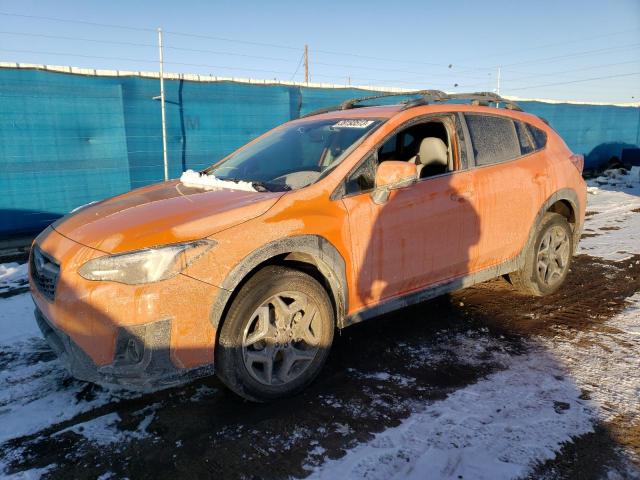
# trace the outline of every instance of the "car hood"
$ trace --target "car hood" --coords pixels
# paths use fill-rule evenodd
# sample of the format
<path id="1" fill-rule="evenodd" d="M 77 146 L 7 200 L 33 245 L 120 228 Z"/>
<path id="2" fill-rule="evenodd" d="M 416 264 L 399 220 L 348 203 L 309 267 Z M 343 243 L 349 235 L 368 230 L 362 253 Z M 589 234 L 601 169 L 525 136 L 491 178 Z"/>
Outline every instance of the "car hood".
<path id="1" fill-rule="evenodd" d="M 253 192 L 225 189 L 208 190 L 187 187 L 178 181 L 171 181 L 142 188 L 81 208 L 56 222 L 52 225 L 59 233 L 79 243 L 107 253 L 115 253 L 164 244 L 187 241 L 203 238 L 261 215 L 265 213 L 285 192 Z"/>

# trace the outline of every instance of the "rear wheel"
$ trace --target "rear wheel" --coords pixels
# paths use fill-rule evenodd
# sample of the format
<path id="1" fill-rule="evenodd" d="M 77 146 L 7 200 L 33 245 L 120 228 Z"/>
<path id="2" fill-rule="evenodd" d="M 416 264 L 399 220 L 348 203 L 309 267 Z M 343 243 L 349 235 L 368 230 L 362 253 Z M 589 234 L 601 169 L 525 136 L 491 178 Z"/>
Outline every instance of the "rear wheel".
<path id="1" fill-rule="evenodd" d="M 312 277 L 302 272 L 279 266 L 269 266 L 260 271 L 243 286 L 230 307 L 221 330 L 216 355 L 216 369 L 221 380 L 234 392 L 252 401 L 267 401 L 294 394 L 305 388 L 317 376 L 327 357 L 333 337 L 334 322 L 332 305 L 324 288 Z"/>
<path id="2" fill-rule="evenodd" d="M 559 214 L 550 212 L 546 213 L 536 231 L 536 238 L 526 254 L 523 268 L 508 275 L 512 284 L 522 292 L 530 295 L 541 296 L 553 293 L 562 285 L 568 273 L 573 250 L 572 233 L 571 228 L 566 218 Z"/>

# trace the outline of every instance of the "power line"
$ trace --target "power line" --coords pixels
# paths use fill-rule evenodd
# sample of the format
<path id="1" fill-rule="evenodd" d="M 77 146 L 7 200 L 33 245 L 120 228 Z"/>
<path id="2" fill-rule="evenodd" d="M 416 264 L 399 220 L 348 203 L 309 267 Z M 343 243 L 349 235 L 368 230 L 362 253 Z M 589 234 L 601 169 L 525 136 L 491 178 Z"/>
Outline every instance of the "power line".
<path id="1" fill-rule="evenodd" d="M 80 54 L 65 52 L 54 52 L 38 51 L 23 49 L 8 49 L 0 48 L 1 51 L 20 53 L 25 53 L 42 54 L 60 56 L 70 56 L 74 57 L 98 59 L 115 60 L 133 62 L 141 62 L 153 64 L 157 64 L 157 61 L 147 59 L 131 58 L 123 57 L 103 56 Z M 246 71 L 264 72 L 271 73 L 288 74 L 288 72 L 273 70 L 238 67 L 205 64 L 178 62 L 167 62 L 164 64 L 213 68 L 222 69 Z"/>
<path id="2" fill-rule="evenodd" d="M 24 49 L 8 49 L 0 48 L 1 51 L 20 53 L 25 53 L 42 54 L 58 56 L 67 56 L 83 58 L 110 60 L 115 60 L 131 62 L 141 62 L 149 64 L 156 64 L 157 62 L 152 60 L 135 58 L 106 56 L 79 54 L 67 52 L 39 51 Z M 225 70 L 234 70 L 251 72 L 272 73 L 289 76 L 289 72 L 277 70 L 260 69 L 228 66 L 197 63 L 177 62 L 171 62 L 167 61 L 166 64 L 195 67 L 201 67 Z M 412 80 L 410 81 L 402 79 L 386 79 L 362 77 L 355 77 L 365 81 L 382 82 L 388 82 L 415 85 L 420 83 L 420 81 Z M 330 78 L 334 79 L 340 77 L 337 75 L 315 74 L 316 77 Z"/>
<path id="3" fill-rule="evenodd" d="M 512 78 L 511 77 L 510 81 L 514 81 L 531 78 L 543 76 L 554 76 L 581 71 L 589 70 L 599 68 L 603 68 L 615 66 L 634 64 L 640 64 L 640 60 L 633 60 L 631 61 L 595 65 L 593 65 L 567 70 L 545 73 L 536 73 L 515 71 L 509 70 L 513 73 L 520 73 L 527 76 Z"/>
<path id="4" fill-rule="evenodd" d="M 508 64 L 501 65 L 502 68 L 507 67 L 519 65 L 526 65 L 534 63 L 545 63 L 551 61 L 580 56 L 596 53 L 601 53 L 613 51 L 617 50 L 630 49 L 640 46 L 640 43 L 635 43 L 633 44 L 629 44 L 599 49 L 576 52 L 569 54 L 541 58 L 533 60 L 519 62 Z"/>
<path id="5" fill-rule="evenodd" d="M 24 36 L 89 42 L 129 46 L 149 47 L 156 48 L 156 44 L 119 41 L 52 35 L 22 32 L 0 31 L 0 34 Z M 201 53 L 207 53 L 237 57 L 251 58 L 265 60 L 290 62 L 291 58 L 275 57 L 271 57 L 247 54 L 220 51 L 216 50 L 187 48 L 183 47 L 165 46 L 164 50 L 172 50 Z M 315 65 L 331 66 L 352 69 L 379 71 L 388 71 L 388 68 L 382 68 L 345 64 L 340 64 L 325 62 L 314 62 Z M 414 74 L 426 77 L 436 76 L 441 77 L 451 77 L 456 75 L 461 76 L 456 72 L 446 73 L 427 73 L 408 70 L 402 70 L 394 69 L 394 72 Z M 471 78 L 478 79 L 483 77 L 466 75 L 467 78 Z M 112 59 L 118 59 L 116 56 Z"/>
<path id="6" fill-rule="evenodd" d="M 594 65 L 567 70 L 545 73 L 530 73 L 520 77 L 508 78 L 509 82 L 514 82 L 533 78 L 555 76 L 582 71 L 623 65 L 634 64 L 640 64 L 640 62 L 636 60 L 633 61 Z M 464 84 L 463 87 L 468 88 L 484 85 L 486 83 L 476 83 L 472 84 Z M 526 73 L 524 72 L 514 72 L 517 73 Z"/>
<path id="7" fill-rule="evenodd" d="M 639 28 L 637 28 L 627 30 L 596 35 L 592 35 L 576 38 L 573 40 L 552 43 L 517 49 L 506 52 L 496 53 L 489 55 L 483 55 L 483 58 L 492 58 L 509 55 L 526 51 L 536 50 L 544 48 L 549 48 L 564 45 L 583 42 L 589 40 L 611 37 L 633 32 L 639 32 Z M 471 59 L 463 60 L 464 62 L 473 60 Z"/>
<path id="8" fill-rule="evenodd" d="M 35 15 L 28 15 L 5 12 L 0 12 L 2 16 L 43 20 L 146 32 L 155 32 L 154 28 L 135 27 L 122 25 Z M 317 53 L 396 63 L 442 67 L 452 69 L 454 65 L 412 60 L 408 61 L 395 58 L 387 58 L 360 54 L 317 49 Z M 518 65 L 548 62 L 585 55 L 634 48 L 640 44 L 636 43 L 613 47 L 577 52 L 502 65 L 502 67 L 509 67 Z M 297 50 L 297 48 L 287 45 L 241 40 L 216 36 L 174 31 L 165 32 L 177 36 L 208 39 L 251 45 Z M 130 62 L 157 63 L 151 60 L 119 57 L 113 57 L 56 52 L 39 52 L 31 50 L 1 50 L 22 53 L 39 53 L 111 60 L 118 60 Z M 179 47 L 166 47 L 174 50 L 216 54 L 277 61 L 290 61 L 290 59 L 236 53 L 220 51 Z M 290 73 L 283 71 L 181 62 L 165 62 L 176 65 L 245 71 L 265 72 L 287 75 Z M 56 38 L 134 46 L 155 47 L 155 45 L 142 43 L 67 37 L 39 34 L 30 34 L 46 38 Z M 322 65 L 376 71 L 387 71 L 382 68 L 335 64 L 327 62 L 314 62 L 318 65 Z M 506 54 L 519 53 L 527 51 L 572 43 L 578 43 L 578 39 L 565 42 L 543 45 L 515 50 Z M 460 76 L 468 71 L 483 71 L 492 70 L 496 67 L 461 67 L 467 70 L 457 70 L 457 66 L 450 74 Z M 411 84 L 420 83 L 416 80 L 372 79 L 360 77 L 365 80 Z M 401 72 L 418 75 L 422 75 L 426 78 L 437 76 L 447 77 L 448 74 L 440 73 L 422 74 L 418 72 L 406 70 Z M 610 33 L 586 37 L 591 39 L 609 37 L 638 30 L 637 29 L 620 32 Z M 553 84 L 562 84 L 589 81 L 587 78 L 573 82 L 556 82 Z M 338 78 L 338 75 L 328 75 L 316 74 L 316 76 L 328 78 Z M 31 35 L 20 32 L 0 32 L 15 35 Z M 556 74 L 538 74 L 534 76 L 551 76 Z M 619 75 L 598 78 L 614 78 Z M 572 72 L 568 70 L 559 74 Z M 469 78 L 482 78 L 469 76 Z M 494 54 L 496 56 L 505 54 Z M 519 77 L 524 79 L 529 77 Z"/>
<path id="9" fill-rule="evenodd" d="M 629 73 L 596 77 L 585 79 L 573 80 L 575 81 L 558 82 L 543 84 L 522 87 L 512 88 L 508 89 L 511 91 L 516 90 L 521 90 L 545 87 L 578 83 L 606 79 L 625 77 L 640 75 L 640 72 L 632 72 L 634 73 Z"/>
<path id="10" fill-rule="evenodd" d="M 304 51 L 300 57 L 298 64 L 292 76 L 291 77 L 291 81 L 293 81 L 300 68 L 305 57 L 305 53 Z"/>
<path id="11" fill-rule="evenodd" d="M 4 31 L 0 31 L 0 34 L 22 36 L 56 39 L 101 43 L 118 45 L 129 46 L 137 46 L 157 48 L 157 44 L 151 44 L 132 42 L 110 40 L 94 39 L 77 37 L 43 34 L 26 32 Z"/>
<path id="12" fill-rule="evenodd" d="M 133 46 L 157 48 L 157 44 L 153 44 L 133 42 L 118 41 L 64 36 L 33 33 L 6 31 L 0 31 L 0 34 L 23 36 L 47 38 L 56 39 L 110 44 L 128 46 Z M 291 58 L 261 56 L 248 54 L 205 49 L 198 49 L 174 46 L 165 46 L 164 49 L 200 53 L 207 53 L 258 59 L 276 61 L 284 61 L 291 62 Z"/>
<path id="13" fill-rule="evenodd" d="M 208 35 L 196 34 L 184 32 L 171 31 L 167 31 L 166 33 L 177 36 L 205 39 L 224 41 L 233 43 L 237 43 L 256 46 L 264 46 L 274 48 L 286 49 L 291 50 L 298 50 L 298 47 L 294 47 L 289 45 L 283 45 L 267 43 L 258 42 L 245 40 L 240 40 L 223 37 L 214 36 Z"/>
<path id="14" fill-rule="evenodd" d="M 85 24 L 83 25 L 96 26 L 110 28 L 115 28 L 139 31 L 154 32 L 155 34 L 156 29 L 152 28 L 135 27 L 115 24 L 108 24 L 88 21 L 64 19 L 63 18 L 33 15 L 29 15 L 6 12 L 0 12 L 0 15 L 14 17 L 32 19 L 36 19 L 66 23 Z"/>
<path id="15" fill-rule="evenodd" d="M 125 25 L 66 19 L 55 17 L 19 14 L 7 12 L 0 12 L 0 15 L 22 18 L 36 19 L 59 22 L 70 23 L 147 32 L 155 32 L 154 28 L 134 27 Z M 433 66 L 448 68 L 454 68 L 454 64 L 442 64 L 430 62 L 424 62 L 413 60 L 408 61 L 395 58 L 388 58 L 345 52 L 338 52 L 316 48 L 315 52 L 320 53 L 396 63 Z M 297 50 L 297 48 L 287 45 L 241 40 L 224 37 L 173 31 L 168 31 L 164 33 L 180 36 L 224 41 L 243 44 Z M 628 47 L 633 47 L 640 44 L 633 44 L 611 48 L 593 50 L 508 64 L 500 66 L 506 67 L 524 64 L 538 63 L 588 54 L 615 50 Z M 241 54 L 231 54 L 226 52 L 199 50 L 203 53 L 227 54 L 252 58 L 261 58 L 267 60 L 290 61 L 282 58 L 252 56 Z M 566 42 L 550 44 L 515 50 L 506 54 L 508 54 L 571 43 L 576 43 L 581 40 L 573 40 Z M 494 70 L 497 66 L 485 67 L 464 67 L 456 64 L 456 68 L 461 67 L 466 70 L 460 71 L 456 70 L 456 74 L 461 75 L 467 71 Z M 634 29 L 625 31 L 592 36 L 585 38 L 604 38 L 638 30 Z M 186 51 L 200 51 L 197 49 L 188 49 L 180 47 L 171 47 L 171 49 Z M 111 41 L 109 43 L 132 44 L 132 42 L 117 42 Z M 280 73 L 272 70 L 260 70 L 265 72 Z M 336 64 L 326 63 L 327 66 L 341 66 Z M 237 70 L 251 71 L 248 69 L 233 68 Z M 138 44 L 142 46 L 153 46 L 149 44 Z M 100 41 L 89 39 L 83 39 L 89 41 Z M 187 64 L 191 66 L 200 66 L 195 64 Z M 367 68 L 365 67 L 358 67 L 350 66 L 354 68 Z M 119 59 L 115 57 L 111 59 Z M 133 60 L 123 59 L 127 61 Z M 216 66 L 212 68 L 220 68 Z"/>
<path id="16" fill-rule="evenodd" d="M 93 26 L 150 32 L 156 32 L 154 28 L 133 27 L 129 26 L 77 20 L 66 19 L 55 17 L 32 15 L 27 15 L 4 12 L 0 12 L 0 15 L 13 17 L 35 19 L 67 23 L 72 23 Z M 286 45 L 242 40 L 216 36 L 174 31 L 165 31 L 164 33 L 172 35 L 195 38 L 223 41 L 242 44 L 292 50 L 298 50 L 298 48 L 290 45 Z M 337 52 L 325 50 L 315 50 L 316 52 L 334 55 L 345 56 L 397 63 L 419 64 L 423 65 L 444 67 L 445 68 L 453 68 L 453 64 L 442 64 L 416 61 L 414 60 L 407 61 L 394 58 L 383 58 L 345 52 Z M 486 68 L 476 67 L 468 67 L 473 70 L 486 70 Z"/>
<path id="17" fill-rule="evenodd" d="M 369 71 L 389 71 L 389 68 L 369 67 L 354 65 L 343 64 L 339 64 L 324 62 L 319 62 L 315 61 L 313 65 L 331 66 L 344 68 L 351 69 L 361 69 Z M 409 70 L 393 69 L 394 73 L 405 73 L 419 75 L 424 77 L 433 76 L 446 77 L 450 78 L 453 76 L 460 76 L 459 72 L 441 73 L 432 73 L 420 72 Z M 467 78 L 475 78 L 473 79 L 486 78 L 484 77 L 472 76 L 466 75 Z"/>

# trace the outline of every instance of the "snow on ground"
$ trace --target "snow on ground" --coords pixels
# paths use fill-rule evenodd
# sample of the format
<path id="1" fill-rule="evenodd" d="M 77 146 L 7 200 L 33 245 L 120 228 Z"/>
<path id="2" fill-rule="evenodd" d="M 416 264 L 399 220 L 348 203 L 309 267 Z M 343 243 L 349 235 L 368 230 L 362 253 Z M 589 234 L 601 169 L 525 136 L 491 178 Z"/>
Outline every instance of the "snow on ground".
<path id="1" fill-rule="evenodd" d="M 40 338 L 40 332 L 38 328 L 33 314 L 34 306 L 30 294 L 26 293 L 13 296 L 8 298 L 0 299 L 0 345 L 4 345 L 9 346 L 16 342 L 30 338 Z"/>
<path id="2" fill-rule="evenodd" d="M 584 236 L 580 242 L 578 252 L 611 260 L 622 260 L 628 258 L 640 249 L 640 202 L 640 181 L 635 181 L 619 186 L 602 185 L 598 187 L 596 181 L 589 181 L 587 215 L 584 230 Z"/>
<path id="3" fill-rule="evenodd" d="M 85 422 L 79 423 L 65 429 L 56 432 L 53 436 L 59 436 L 70 431 L 82 436 L 93 443 L 102 447 L 117 445 L 122 445 L 134 439 L 144 439 L 149 437 L 150 435 L 147 429 L 153 420 L 155 415 L 154 410 L 158 405 L 153 405 L 144 409 L 140 413 L 146 415 L 139 424 L 137 429 L 132 431 L 119 429 L 118 424 L 121 420 L 119 413 L 110 413 Z"/>
<path id="4" fill-rule="evenodd" d="M 524 356 L 511 358 L 508 368 L 417 411 L 396 427 L 376 435 L 374 439 L 349 451 L 345 457 L 329 461 L 317 468 L 311 467 L 313 479 L 466 478 L 482 479 L 515 478 L 526 475 L 535 463 L 553 459 L 563 443 L 592 430 L 595 422 L 607 422 L 623 415 L 640 423 L 640 292 L 629 298 L 629 309 L 605 323 L 608 333 L 585 331 L 570 335 L 561 333 L 552 339 L 534 338 L 531 352 Z M 579 252 L 612 260 L 622 260 L 640 252 L 640 212 L 632 210 L 640 210 L 640 183 L 627 180 L 619 192 L 620 186 L 590 184 L 585 232 L 598 235 L 582 239 Z"/>
<path id="5" fill-rule="evenodd" d="M 35 433 L 51 425 L 73 417 L 78 414 L 127 396 L 124 391 L 114 395 L 106 390 L 96 388 L 90 399 L 82 399 L 82 393 L 92 387 L 85 383 L 69 379 L 69 375 L 60 363 L 48 361 L 54 356 L 42 338 L 33 314 L 34 306 L 29 293 L 23 293 L 0 300 L 0 443 L 12 438 Z M 22 279 L 26 280 L 26 270 L 19 268 L 22 273 Z M 11 281 L 19 281 L 20 277 L 14 276 Z"/>
<path id="6" fill-rule="evenodd" d="M 568 342 L 562 333 L 544 343 L 546 347 L 562 365 L 566 372 L 581 389 L 588 392 L 592 405 L 597 406 L 598 418 L 606 422 L 611 421 L 620 416 L 635 418 L 636 423 L 640 422 L 640 291 L 628 299 L 629 306 L 625 311 L 604 323 L 605 330 L 572 332 L 573 338 Z"/>
<path id="7" fill-rule="evenodd" d="M 27 285 L 27 263 L 21 264 L 14 262 L 9 263 L 0 264 L 0 293 L 7 292 L 13 289 Z"/>
<path id="8" fill-rule="evenodd" d="M 460 390 L 412 415 L 396 427 L 378 434 L 373 440 L 350 451 L 341 459 L 329 461 L 314 472 L 310 478 L 331 479 L 335 478 L 372 479 L 407 478 L 463 478 L 488 479 L 520 477 L 528 472 L 532 461 L 553 458 L 559 446 L 571 436 L 589 432 L 592 427 L 588 403 L 579 399 L 580 391 L 550 356 L 542 348 L 537 348 L 528 355 L 513 357 L 508 368 L 464 389 Z"/>
<path id="9" fill-rule="evenodd" d="M 487 479 L 518 478 L 527 474 L 535 463 L 553 459 L 561 446 L 575 437 L 592 431 L 595 421 L 609 421 L 623 414 L 640 421 L 640 293 L 630 299 L 629 309 L 605 323 L 613 333 L 603 339 L 600 332 L 579 332 L 571 341 L 562 335 L 549 339 L 532 339 L 531 351 L 525 355 L 502 358 L 506 369 L 453 393 L 443 400 L 417 410 L 397 427 L 381 432 L 372 440 L 353 449 L 340 459 L 327 461 L 318 468 L 309 467 L 313 472 L 310 479 L 392 479 L 457 478 Z M 374 375 L 381 378 L 388 374 L 382 372 Z"/>
<path id="10" fill-rule="evenodd" d="M 181 183 L 188 187 L 202 188 L 206 190 L 229 189 L 257 192 L 250 182 L 239 181 L 237 182 L 219 179 L 212 175 L 201 174 L 192 170 L 187 170 L 182 175 L 180 179 Z"/>

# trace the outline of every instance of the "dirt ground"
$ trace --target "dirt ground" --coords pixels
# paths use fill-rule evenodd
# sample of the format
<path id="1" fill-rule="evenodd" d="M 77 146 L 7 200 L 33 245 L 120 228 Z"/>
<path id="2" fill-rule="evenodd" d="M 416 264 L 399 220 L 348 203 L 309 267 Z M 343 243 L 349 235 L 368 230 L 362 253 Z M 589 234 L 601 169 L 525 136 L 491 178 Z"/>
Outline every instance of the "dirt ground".
<path id="1" fill-rule="evenodd" d="M 257 405 L 243 401 L 225 389 L 215 378 L 202 379 L 186 386 L 142 396 L 120 398 L 29 435 L 11 439 L 0 446 L 0 461 L 5 462 L 7 475 L 41 468 L 45 478 L 125 478 L 283 478 L 308 476 L 310 467 L 339 457 L 359 443 L 373 439 L 373 434 L 397 425 L 419 406 L 441 399 L 505 367 L 497 355 L 518 356 L 529 352 L 531 337 L 573 340 L 579 332 L 610 334 L 604 322 L 626 308 L 625 299 L 640 291 L 640 255 L 621 262 L 609 262 L 584 255 L 575 257 L 571 273 L 560 291 L 544 299 L 519 296 L 506 281 L 499 279 L 349 328 L 337 335 L 328 363 L 318 380 L 306 391 L 297 397 L 269 405 Z M 632 460 L 640 469 L 640 424 L 637 418 L 615 417 L 596 426 L 594 431 L 565 444 L 555 459 L 536 465 L 529 478 L 602 478 L 623 461 L 622 447 L 632 454 Z M 117 427 L 124 441 L 106 445 L 90 440 L 82 433 L 94 420 L 117 412 Z M 84 402 L 101 393 L 102 388 L 88 383 L 77 390 L 75 402 Z M 44 346 L 25 361 L 35 363 L 56 361 Z M 0 352 L 0 369 L 14 361 L 11 352 Z M 461 342 L 480 346 L 471 359 Z M 56 388 L 64 389 L 80 383 L 65 377 Z M 581 393 L 587 401 L 594 390 L 584 389 Z M 135 435 L 144 421 L 146 436 Z M 558 414 L 568 407 L 558 401 Z"/>

